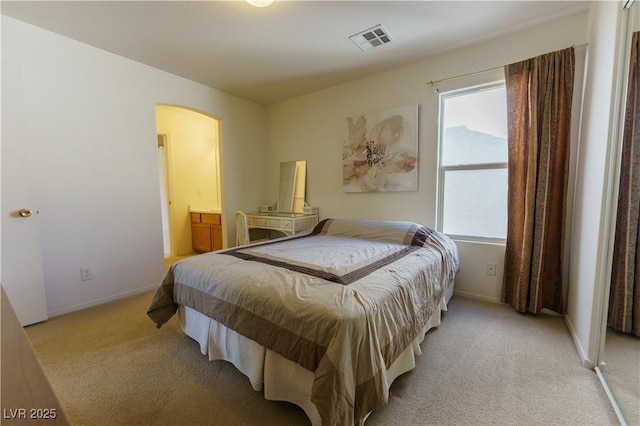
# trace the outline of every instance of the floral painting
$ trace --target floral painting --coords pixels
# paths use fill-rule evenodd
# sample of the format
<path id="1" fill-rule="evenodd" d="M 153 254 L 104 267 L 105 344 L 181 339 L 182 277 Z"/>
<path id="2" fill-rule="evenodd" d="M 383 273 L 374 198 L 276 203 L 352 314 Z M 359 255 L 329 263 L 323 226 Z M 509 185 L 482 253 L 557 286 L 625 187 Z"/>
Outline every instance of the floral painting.
<path id="1" fill-rule="evenodd" d="M 410 105 L 349 117 L 344 121 L 343 170 L 343 187 L 345 192 L 417 191 L 417 156 L 418 142 L 417 133 L 418 105 Z"/>

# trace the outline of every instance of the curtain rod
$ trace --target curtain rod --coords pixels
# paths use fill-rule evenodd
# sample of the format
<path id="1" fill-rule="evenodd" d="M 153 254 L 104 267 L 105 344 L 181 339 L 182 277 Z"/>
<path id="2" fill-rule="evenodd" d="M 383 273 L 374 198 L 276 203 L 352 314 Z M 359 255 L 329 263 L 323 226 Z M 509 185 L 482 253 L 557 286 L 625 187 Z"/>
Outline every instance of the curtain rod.
<path id="1" fill-rule="evenodd" d="M 472 72 L 451 77 L 441 79 L 437 80 L 432 80 L 426 83 L 432 86 L 438 83 L 446 81 L 453 80 L 461 78 L 480 74 L 492 71 L 494 71 L 505 68 L 503 66 L 499 66 L 480 71 Z M 585 44 L 575 45 L 572 47 L 577 48 L 584 47 L 588 45 L 586 42 Z"/>

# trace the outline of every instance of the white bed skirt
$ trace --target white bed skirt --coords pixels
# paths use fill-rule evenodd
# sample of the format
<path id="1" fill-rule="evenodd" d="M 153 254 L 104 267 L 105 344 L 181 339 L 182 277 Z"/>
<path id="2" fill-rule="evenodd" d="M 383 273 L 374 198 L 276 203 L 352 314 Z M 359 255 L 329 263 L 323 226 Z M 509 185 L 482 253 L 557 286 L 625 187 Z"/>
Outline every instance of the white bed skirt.
<path id="1" fill-rule="evenodd" d="M 305 412 L 314 426 L 321 426 L 321 418 L 315 406 L 311 401 L 311 392 L 313 380 L 312 372 L 228 328 L 221 324 L 190 308 L 181 305 L 178 310 L 180 322 L 184 333 L 199 343 L 201 352 L 211 360 L 225 360 L 232 363 L 238 370 L 248 377 L 254 390 L 259 391 L 264 390 L 265 399 L 272 400 L 288 401 L 301 407 Z M 453 285 L 450 285 L 440 304 L 440 308 L 434 312 L 418 337 L 401 353 L 387 371 L 387 381 L 390 385 L 399 376 L 415 367 L 415 355 L 421 355 L 420 345 L 427 331 L 441 324 L 441 312 L 446 311 L 448 303 L 453 293 Z"/>

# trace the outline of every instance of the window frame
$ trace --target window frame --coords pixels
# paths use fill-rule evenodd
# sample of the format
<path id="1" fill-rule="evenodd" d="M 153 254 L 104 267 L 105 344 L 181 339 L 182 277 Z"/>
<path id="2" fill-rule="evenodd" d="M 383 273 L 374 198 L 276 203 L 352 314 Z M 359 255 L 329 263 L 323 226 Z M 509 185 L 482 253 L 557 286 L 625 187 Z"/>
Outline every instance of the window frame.
<path id="1" fill-rule="evenodd" d="M 446 99 L 498 88 L 506 86 L 505 80 L 499 80 L 493 82 L 471 86 L 439 93 L 438 130 L 438 161 L 437 159 L 438 171 L 437 176 L 436 227 L 437 231 L 444 233 L 443 229 L 444 221 L 445 177 L 447 172 L 500 169 L 507 169 L 508 176 L 508 161 L 502 162 L 444 165 L 442 163 L 444 135 L 444 125 L 443 120 L 445 112 L 444 104 Z M 446 235 L 455 240 L 477 242 L 505 244 L 506 238 L 476 236 L 470 235 L 462 235 L 446 233 Z"/>

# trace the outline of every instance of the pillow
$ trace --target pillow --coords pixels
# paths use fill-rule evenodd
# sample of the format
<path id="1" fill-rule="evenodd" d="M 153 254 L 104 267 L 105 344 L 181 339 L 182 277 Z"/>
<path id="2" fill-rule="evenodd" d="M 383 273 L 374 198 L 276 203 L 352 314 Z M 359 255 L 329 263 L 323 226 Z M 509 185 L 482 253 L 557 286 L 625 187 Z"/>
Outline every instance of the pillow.
<path id="1" fill-rule="evenodd" d="M 382 221 L 360 220 L 334 219 L 326 219 L 317 224 L 311 234 L 318 235 L 327 235 L 356 238 L 377 241 L 400 244 L 422 246 L 427 242 L 430 236 L 434 231 L 416 223 L 401 221 Z"/>

